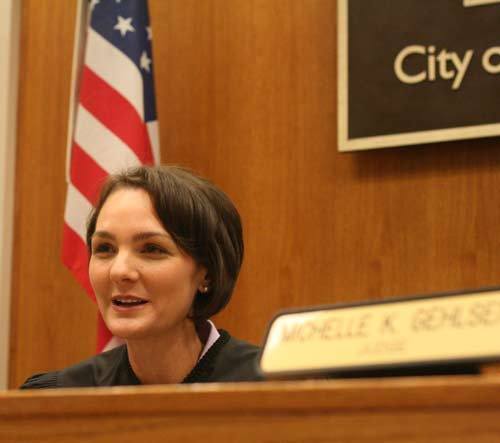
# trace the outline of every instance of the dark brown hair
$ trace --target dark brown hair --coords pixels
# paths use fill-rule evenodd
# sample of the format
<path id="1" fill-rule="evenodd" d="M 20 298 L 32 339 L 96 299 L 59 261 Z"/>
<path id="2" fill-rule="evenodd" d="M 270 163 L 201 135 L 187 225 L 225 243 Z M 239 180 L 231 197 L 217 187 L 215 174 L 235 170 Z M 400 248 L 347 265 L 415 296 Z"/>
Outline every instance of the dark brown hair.
<path id="1" fill-rule="evenodd" d="M 162 166 L 152 167 L 143 166 L 131 168 L 110 176 L 102 187 L 97 205 L 90 215 L 87 226 L 87 246 L 91 251 L 91 240 L 96 228 L 97 219 L 102 208 L 108 197 L 117 189 L 128 188 L 141 188 L 149 194 L 156 212 L 164 227 L 174 240 L 178 247 L 207 269 L 209 288 L 207 293 L 196 295 L 192 311 L 193 319 L 206 319 L 221 311 L 229 302 L 242 263 L 244 250 L 241 221 L 238 211 L 225 193 L 212 183 L 187 169 L 175 166 Z"/>

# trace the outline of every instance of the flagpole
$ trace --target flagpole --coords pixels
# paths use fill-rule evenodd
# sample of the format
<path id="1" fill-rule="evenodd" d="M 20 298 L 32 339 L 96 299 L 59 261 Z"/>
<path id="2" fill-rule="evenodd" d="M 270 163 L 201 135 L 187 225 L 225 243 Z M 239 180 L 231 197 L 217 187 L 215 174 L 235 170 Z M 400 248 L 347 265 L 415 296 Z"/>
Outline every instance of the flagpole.
<path id="1" fill-rule="evenodd" d="M 78 101 L 78 88 L 82 63 L 84 55 L 86 31 L 86 27 L 89 13 L 88 0 L 78 0 L 75 25 L 72 67 L 71 82 L 70 87 L 68 124 L 66 150 L 66 160 L 65 164 L 66 182 L 70 182 L 71 149 L 73 141 L 73 135 L 76 116 L 76 108 Z"/>

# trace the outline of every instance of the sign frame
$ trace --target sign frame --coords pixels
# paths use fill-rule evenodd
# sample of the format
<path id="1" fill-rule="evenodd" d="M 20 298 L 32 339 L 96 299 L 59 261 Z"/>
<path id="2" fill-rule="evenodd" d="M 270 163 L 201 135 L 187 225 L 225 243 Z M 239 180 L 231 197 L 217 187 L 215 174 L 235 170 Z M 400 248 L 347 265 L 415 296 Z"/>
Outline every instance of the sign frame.
<path id="1" fill-rule="evenodd" d="M 430 143 L 500 136 L 500 123 L 465 126 L 382 135 L 365 137 L 349 138 L 349 105 L 348 96 L 349 92 L 348 61 L 349 49 L 348 45 L 349 37 L 348 20 L 349 0 L 338 0 L 337 5 L 337 77 L 337 110 L 338 152 L 345 152 L 382 148 L 397 147 Z M 477 0 L 468 0 L 468 3 L 464 0 L 464 7 L 498 3 L 499 0 Z"/>

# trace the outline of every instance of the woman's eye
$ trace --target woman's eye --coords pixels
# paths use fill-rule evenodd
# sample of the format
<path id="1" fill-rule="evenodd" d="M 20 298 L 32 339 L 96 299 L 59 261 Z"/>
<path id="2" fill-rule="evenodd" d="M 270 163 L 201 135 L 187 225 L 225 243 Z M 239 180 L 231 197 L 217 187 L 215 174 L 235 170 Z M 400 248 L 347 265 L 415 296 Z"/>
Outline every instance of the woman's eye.
<path id="1" fill-rule="evenodd" d="M 163 255 L 167 253 L 166 249 L 158 245 L 154 244 L 144 244 L 142 248 L 142 252 L 148 254 L 159 255 Z"/>
<path id="2" fill-rule="evenodd" d="M 105 243 L 101 243 L 94 245 L 92 248 L 92 254 L 95 255 L 101 254 L 99 255 L 109 254 L 114 252 L 114 248 L 111 244 Z"/>

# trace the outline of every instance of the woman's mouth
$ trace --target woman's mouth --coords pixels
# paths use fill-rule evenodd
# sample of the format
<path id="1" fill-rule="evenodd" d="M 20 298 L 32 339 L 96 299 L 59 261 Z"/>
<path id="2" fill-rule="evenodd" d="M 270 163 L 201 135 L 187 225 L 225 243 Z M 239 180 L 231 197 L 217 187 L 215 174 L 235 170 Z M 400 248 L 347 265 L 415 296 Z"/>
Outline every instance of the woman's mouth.
<path id="1" fill-rule="evenodd" d="M 114 296 L 111 300 L 112 305 L 117 308 L 125 309 L 129 309 L 134 308 L 145 305 L 149 301 L 147 300 L 133 296 Z"/>

